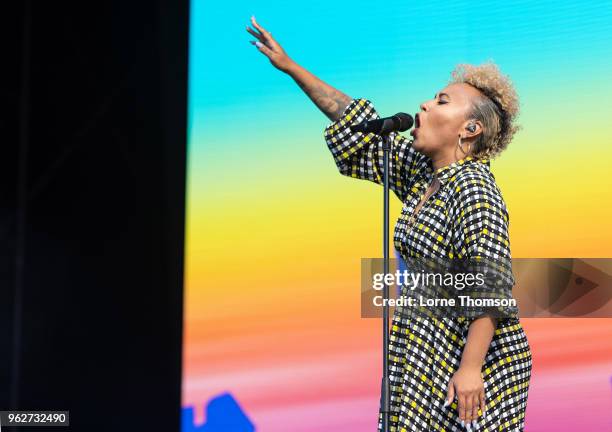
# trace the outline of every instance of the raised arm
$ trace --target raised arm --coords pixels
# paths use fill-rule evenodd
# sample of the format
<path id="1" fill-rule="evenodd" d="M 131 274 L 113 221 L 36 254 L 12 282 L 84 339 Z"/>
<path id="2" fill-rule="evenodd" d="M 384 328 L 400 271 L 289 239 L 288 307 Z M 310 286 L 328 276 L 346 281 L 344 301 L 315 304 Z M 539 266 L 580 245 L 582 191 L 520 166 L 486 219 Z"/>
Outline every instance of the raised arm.
<path id="1" fill-rule="evenodd" d="M 381 136 L 350 131 L 350 125 L 379 117 L 371 102 L 365 99 L 355 99 L 327 84 L 293 61 L 269 32 L 256 22 L 255 17 L 250 17 L 254 29 L 246 26 L 246 30 L 257 40 L 251 41 L 270 61 L 274 67 L 292 77 L 314 104 L 333 122 L 325 128 L 324 137 L 341 174 L 382 184 L 383 157 Z M 427 158 L 412 148 L 412 141 L 397 133 L 391 133 L 392 149 L 389 163 L 390 187 L 403 202 L 406 197 L 416 172 L 425 167 Z"/>
<path id="2" fill-rule="evenodd" d="M 251 16 L 251 22 L 254 28 L 246 27 L 247 31 L 257 39 L 256 41 L 251 41 L 270 61 L 276 68 L 292 77 L 299 86 L 314 103 L 330 120 L 334 121 L 338 119 L 344 110 L 351 103 L 352 98 L 324 82 L 291 59 L 276 40 L 272 37 L 271 33 L 266 30 L 256 22 L 255 18 Z"/>
<path id="3" fill-rule="evenodd" d="M 338 120 L 345 109 L 353 99 L 340 91 L 327 84 L 296 63 L 292 63 L 288 71 L 288 73 L 322 112 L 332 121 Z"/>

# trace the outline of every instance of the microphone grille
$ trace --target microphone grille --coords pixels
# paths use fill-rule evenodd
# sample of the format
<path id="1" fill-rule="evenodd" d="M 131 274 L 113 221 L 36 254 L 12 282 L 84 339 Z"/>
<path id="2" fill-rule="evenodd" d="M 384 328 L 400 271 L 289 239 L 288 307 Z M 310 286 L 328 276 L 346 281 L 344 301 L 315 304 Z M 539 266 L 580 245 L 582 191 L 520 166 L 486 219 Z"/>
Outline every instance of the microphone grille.
<path id="1" fill-rule="evenodd" d="M 398 131 L 401 132 L 405 131 L 409 129 L 413 126 L 414 122 L 414 120 L 412 116 L 408 114 L 399 112 L 401 113 L 397 113 L 394 117 L 396 117 L 399 121 L 399 126 Z"/>

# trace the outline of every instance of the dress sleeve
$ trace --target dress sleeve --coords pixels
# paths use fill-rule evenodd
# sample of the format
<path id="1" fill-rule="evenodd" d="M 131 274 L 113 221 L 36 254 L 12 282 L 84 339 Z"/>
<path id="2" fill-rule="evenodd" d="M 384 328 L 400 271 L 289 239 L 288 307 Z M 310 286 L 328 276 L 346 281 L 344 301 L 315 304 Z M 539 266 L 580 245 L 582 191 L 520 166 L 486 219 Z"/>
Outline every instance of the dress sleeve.
<path id="1" fill-rule="evenodd" d="M 341 174 L 350 177 L 372 181 L 378 184 L 383 184 L 383 151 L 382 147 L 383 141 L 381 137 L 372 133 L 366 134 L 359 132 L 351 132 L 350 126 L 361 122 L 380 118 L 371 102 L 366 99 L 353 99 L 338 119 L 327 126 L 324 132 L 325 140 L 334 158 L 335 163 Z M 394 191 L 400 200 L 404 201 L 407 195 L 416 173 L 423 168 L 427 157 L 413 149 L 412 142 L 398 133 L 394 132 L 389 135 L 393 138 L 389 159 L 389 181 L 390 189 Z"/>
<path id="2" fill-rule="evenodd" d="M 512 304 L 512 291 L 515 281 L 512 271 L 511 255 L 508 229 L 509 225 L 509 216 L 504 202 L 496 187 L 482 177 L 475 176 L 456 188 L 456 204 L 453 214 L 455 225 L 453 232 L 453 258 L 462 263 L 461 268 L 467 272 L 483 275 L 484 284 L 466 289 L 462 294 L 471 298 L 496 301 L 501 302 L 493 306 L 463 306 L 462 313 L 467 328 L 477 317 L 487 313 L 500 320 L 518 317 L 518 308 Z"/>

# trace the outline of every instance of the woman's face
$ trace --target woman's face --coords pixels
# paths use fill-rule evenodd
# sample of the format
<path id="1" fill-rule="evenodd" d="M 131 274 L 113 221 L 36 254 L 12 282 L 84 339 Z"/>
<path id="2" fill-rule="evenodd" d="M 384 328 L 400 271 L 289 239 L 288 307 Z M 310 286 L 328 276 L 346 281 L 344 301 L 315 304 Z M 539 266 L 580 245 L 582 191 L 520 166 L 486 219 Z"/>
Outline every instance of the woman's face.
<path id="1" fill-rule="evenodd" d="M 464 83 L 453 83 L 438 92 L 433 99 L 423 102 L 420 106 L 420 112 L 416 114 L 415 127 L 410 133 L 414 138 L 413 147 L 418 151 L 430 157 L 452 150 L 457 146 L 459 135 L 464 136 L 469 132 L 464 128 L 470 123 L 467 115 L 471 111 L 473 98 L 480 96 L 480 91 L 471 85 Z"/>

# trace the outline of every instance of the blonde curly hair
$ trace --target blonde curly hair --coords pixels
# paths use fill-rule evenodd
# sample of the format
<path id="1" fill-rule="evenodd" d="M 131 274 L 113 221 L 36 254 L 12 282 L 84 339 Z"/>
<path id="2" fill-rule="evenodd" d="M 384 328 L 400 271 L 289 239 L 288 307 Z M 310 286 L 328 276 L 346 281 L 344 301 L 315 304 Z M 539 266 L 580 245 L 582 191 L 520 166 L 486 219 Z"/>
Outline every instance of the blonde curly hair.
<path id="1" fill-rule="evenodd" d="M 481 121 L 483 125 L 483 132 L 475 143 L 473 154 L 475 158 L 490 159 L 495 157 L 505 150 L 515 134 L 521 127 L 514 123 L 519 112 L 519 102 L 517 94 L 509 77 L 501 73 L 498 66 L 491 60 L 478 66 L 467 64 L 458 64 L 452 72 L 450 83 L 467 83 L 481 91 L 485 97 L 477 98 L 474 102 L 472 111 L 468 113 L 468 117 Z"/>

